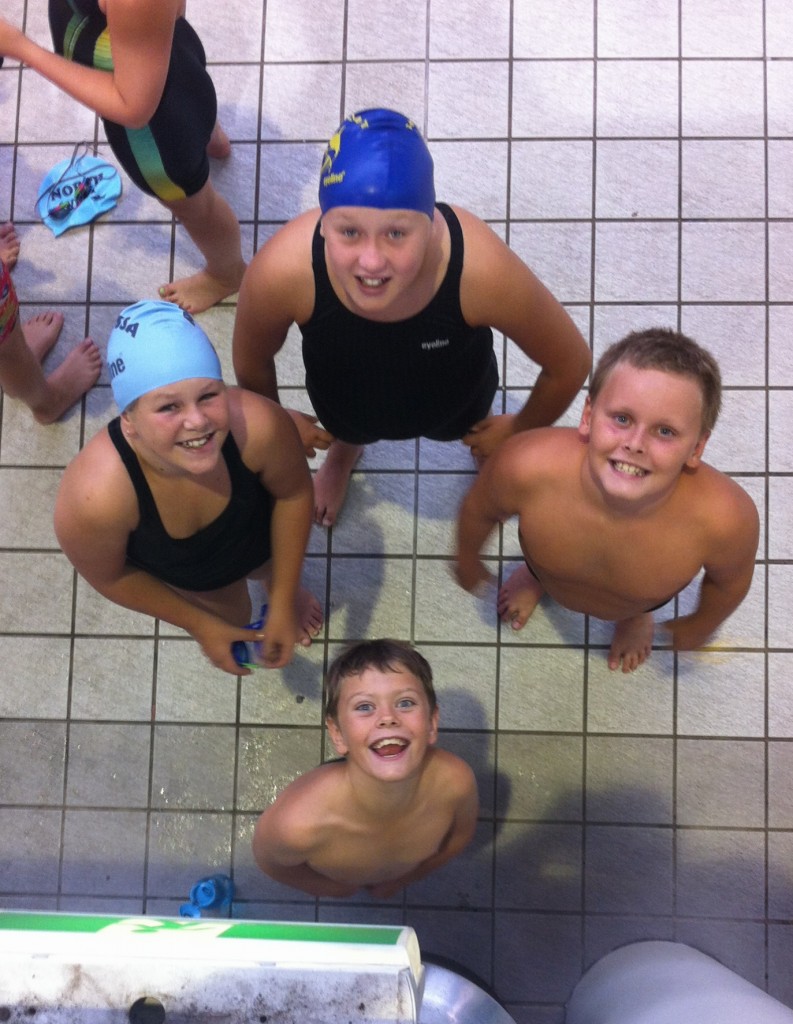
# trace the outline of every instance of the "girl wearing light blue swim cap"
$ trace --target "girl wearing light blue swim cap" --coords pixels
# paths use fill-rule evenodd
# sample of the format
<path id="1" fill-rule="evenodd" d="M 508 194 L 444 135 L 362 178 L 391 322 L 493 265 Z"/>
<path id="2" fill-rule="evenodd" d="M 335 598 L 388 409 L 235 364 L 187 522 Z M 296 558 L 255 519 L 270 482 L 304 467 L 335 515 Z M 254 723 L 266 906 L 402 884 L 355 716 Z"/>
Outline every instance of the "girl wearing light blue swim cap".
<path id="1" fill-rule="evenodd" d="M 394 110 L 378 108 L 359 111 L 342 121 L 322 155 L 319 179 L 319 207 L 296 218 L 271 237 L 251 262 L 240 291 L 233 345 L 236 376 L 242 385 L 274 399 L 279 397 L 274 359 L 293 322 L 300 327 L 307 389 L 316 417 L 292 411 L 308 457 L 323 448 L 329 452 L 314 478 L 316 521 L 331 527 L 337 520 L 351 473 L 366 443 L 422 437 L 440 441 L 462 440 L 477 459 L 484 459 L 515 432 L 552 424 L 576 397 L 592 362 L 589 348 L 571 318 L 526 265 L 483 220 L 459 206 L 436 202 L 433 161 L 415 121 Z M 511 338 L 510 362 L 520 380 L 540 370 L 519 412 L 493 411 L 499 378 L 493 331 Z M 494 195 L 488 214 L 498 221 L 507 213 Z M 471 165 L 467 177 L 473 188 L 484 175 Z M 494 191 L 488 175 L 488 195 Z"/>
<path id="2" fill-rule="evenodd" d="M 56 501 L 55 530 L 62 548 L 79 573 L 99 592 L 120 605 L 160 618 L 190 632 L 211 662 L 225 672 L 247 674 L 232 656 L 232 643 L 253 639 L 245 627 L 253 617 L 246 579 L 260 579 L 269 597 L 266 623 L 254 637 L 261 642 L 262 664 L 280 668 L 291 659 L 295 643 L 309 644 L 322 624 L 322 612 L 314 597 L 300 586 L 300 573 L 311 521 L 312 488 L 298 436 L 288 414 L 272 401 L 223 383 L 220 360 L 205 333 L 190 315 L 169 302 L 141 302 L 121 310 L 108 342 L 108 375 L 121 414 L 91 440 L 66 469 Z"/>

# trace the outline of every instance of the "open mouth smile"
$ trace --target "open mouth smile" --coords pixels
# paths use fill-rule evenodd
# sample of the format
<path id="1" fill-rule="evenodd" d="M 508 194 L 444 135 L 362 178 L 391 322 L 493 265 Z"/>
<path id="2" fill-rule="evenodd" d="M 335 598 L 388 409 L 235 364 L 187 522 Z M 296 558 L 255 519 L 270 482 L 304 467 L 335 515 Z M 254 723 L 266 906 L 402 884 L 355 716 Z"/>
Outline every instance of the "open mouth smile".
<path id="1" fill-rule="evenodd" d="M 403 753 L 409 745 L 408 741 L 400 737 L 385 737 L 371 745 L 370 749 L 379 757 L 385 759 L 394 758 Z"/>

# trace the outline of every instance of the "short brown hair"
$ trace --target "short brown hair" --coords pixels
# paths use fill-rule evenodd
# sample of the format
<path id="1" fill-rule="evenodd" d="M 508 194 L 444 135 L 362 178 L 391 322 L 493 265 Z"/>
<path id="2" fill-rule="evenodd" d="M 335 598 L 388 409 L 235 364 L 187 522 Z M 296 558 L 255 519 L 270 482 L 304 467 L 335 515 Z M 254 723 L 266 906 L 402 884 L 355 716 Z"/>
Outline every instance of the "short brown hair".
<path id="1" fill-rule="evenodd" d="M 359 676 L 369 669 L 376 669 L 382 672 L 392 672 L 407 671 L 420 680 L 428 700 L 431 713 L 437 708 L 437 700 L 433 684 L 432 670 L 426 659 L 408 642 L 385 638 L 358 642 L 344 649 L 330 664 L 325 681 L 325 716 L 336 721 L 341 684 L 344 679 L 351 676 Z"/>
<path id="2" fill-rule="evenodd" d="M 719 367 L 713 355 L 686 335 L 667 328 L 653 328 L 638 332 L 633 332 L 607 348 L 598 361 L 594 370 L 589 390 L 590 401 L 594 401 L 602 389 L 607 378 L 618 363 L 624 362 L 638 369 L 652 369 L 694 378 L 699 385 L 702 393 L 702 432 L 710 432 L 715 425 L 721 408 L 721 376 Z"/>

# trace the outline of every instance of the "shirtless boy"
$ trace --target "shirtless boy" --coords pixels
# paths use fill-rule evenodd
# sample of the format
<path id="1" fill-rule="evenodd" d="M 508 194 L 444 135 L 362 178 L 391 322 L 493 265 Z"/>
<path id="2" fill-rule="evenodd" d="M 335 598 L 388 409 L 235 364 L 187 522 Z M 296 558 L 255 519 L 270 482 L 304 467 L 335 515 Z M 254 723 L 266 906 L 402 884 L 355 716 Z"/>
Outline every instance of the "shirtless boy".
<path id="1" fill-rule="evenodd" d="M 567 408 L 586 378 L 591 362 L 588 347 L 565 310 L 519 258 L 484 222 L 462 208 L 435 203 L 432 157 L 414 124 L 396 111 L 377 109 L 360 111 L 343 122 L 328 144 L 320 175 L 319 210 L 312 209 L 287 224 L 266 243 L 252 261 L 241 286 L 234 335 L 234 364 L 239 384 L 277 401 L 278 387 L 274 359 L 294 322 L 302 333 L 307 390 L 318 419 L 290 409 L 309 457 L 321 448 L 329 451 L 314 480 L 316 522 L 332 527 L 344 500 L 350 475 L 365 445 L 379 440 L 424 437 L 442 441 L 462 439 L 476 457 L 484 459 L 515 431 L 552 424 Z M 504 333 L 541 369 L 524 407 L 516 415 L 490 415 L 499 377 L 493 346 L 493 329 Z"/>
<path id="2" fill-rule="evenodd" d="M 545 592 L 566 608 L 616 622 L 608 667 L 630 673 L 649 656 L 653 635 L 653 610 L 669 602 L 704 568 L 696 610 L 665 623 L 674 650 L 698 649 L 746 597 L 752 578 L 759 533 L 758 514 L 752 501 L 737 483 L 700 460 L 722 402 L 719 369 L 712 356 L 685 336 L 662 328 L 634 333 L 609 348 L 597 364 L 579 427 L 531 431 L 513 438 L 488 461 L 462 505 L 458 522 L 457 577 L 464 589 L 473 590 L 490 577 L 479 555 L 494 526 L 515 514 L 519 517 L 519 540 L 527 564 L 517 569 L 499 592 L 498 607 L 502 620 L 520 630 Z"/>
<path id="3" fill-rule="evenodd" d="M 293 781 L 261 816 L 254 831 L 253 852 L 259 867 L 273 879 L 316 896 L 345 897 L 363 889 L 376 898 L 387 899 L 459 854 L 474 836 L 478 810 L 477 786 L 470 767 L 457 756 L 435 747 L 438 731 L 438 710 L 429 663 L 408 644 L 392 640 L 372 640 L 353 645 L 336 658 L 329 668 L 325 689 L 327 729 L 340 759 L 321 765 Z"/>
<path id="4" fill-rule="evenodd" d="M 26 64 L 101 117 L 110 147 L 129 176 L 142 191 L 155 197 L 180 221 L 207 263 L 197 274 L 160 286 L 159 295 L 196 314 L 237 291 L 244 271 L 239 224 L 228 202 L 212 187 L 208 157 L 224 158 L 230 154 L 230 142 L 217 121 L 217 100 L 201 41 L 186 19 L 186 0 L 48 0 L 49 19 L 55 54 L 41 47 L 0 17 L 0 52 Z"/>

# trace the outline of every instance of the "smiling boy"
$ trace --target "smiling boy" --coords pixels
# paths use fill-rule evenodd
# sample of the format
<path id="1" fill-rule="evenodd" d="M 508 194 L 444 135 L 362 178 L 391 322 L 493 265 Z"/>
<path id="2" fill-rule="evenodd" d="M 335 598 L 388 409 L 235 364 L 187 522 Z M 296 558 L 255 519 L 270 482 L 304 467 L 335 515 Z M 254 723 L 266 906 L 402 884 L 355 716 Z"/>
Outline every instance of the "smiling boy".
<path id="1" fill-rule="evenodd" d="M 234 365 L 239 385 L 278 401 L 275 359 L 293 323 L 300 328 L 307 389 L 316 417 L 290 410 L 309 458 L 319 449 L 329 451 L 314 480 L 316 522 L 332 527 L 344 500 L 350 475 L 365 446 L 376 441 L 425 437 L 440 441 L 462 440 L 482 460 L 516 431 L 552 424 L 567 408 L 586 378 L 591 362 L 588 346 L 562 306 L 487 224 L 465 209 L 436 202 L 432 157 L 414 123 L 394 110 L 364 110 L 344 120 L 328 144 L 320 173 L 319 207 L 285 224 L 262 248 L 248 267 L 240 292 L 233 342 Z M 499 381 L 492 330 L 503 332 L 540 370 L 523 408 L 515 414 L 492 415 L 491 407 Z"/>
<path id="2" fill-rule="evenodd" d="M 463 503 L 458 520 L 457 577 L 464 589 L 472 590 L 490 577 L 478 554 L 494 527 L 514 514 L 519 517 L 519 540 L 527 564 L 516 570 L 498 594 L 498 609 L 502 620 L 522 629 L 545 592 L 566 608 L 616 622 L 608 667 L 629 673 L 649 656 L 653 635 L 653 611 L 668 602 L 704 568 L 697 609 L 665 624 L 675 651 L 700 648 L 746 596 L 752 579 L 759 529 L 757 510 L 748 495 L 732 480 L 700 460 L 720 410 L 721 388 L 719 369 L 711 355 L 686 336 L 662 328 L 631 334 L 604 353 L 596 368 L 578 430 L 564 427 L 533 431 L 512 438 L 486 465 Z"/>
<path id="3" fill-rule="evenodd" d="M 345 650 L 329 667 L 325 688 L 327 729 L 340 759 L 320 765 L 292 782 L 261 815 L 254 832 L 253 849 L 257 864 L 269 877 L 315 896 L 347 897 L 362 889 L 383 900 L 430 873 L 461 852 L 474 835 L 478 811 L 477 785 L 470 767 L 457 756 L 435 747 L 438 733 L 438 710 L 429 663 L 409 644 L 387 639 L 361 642 Z"/>

